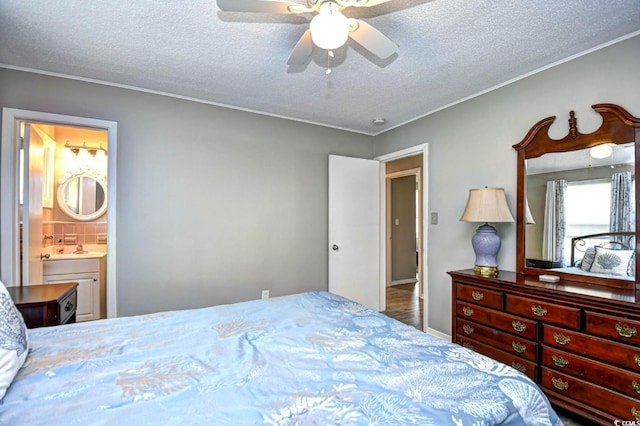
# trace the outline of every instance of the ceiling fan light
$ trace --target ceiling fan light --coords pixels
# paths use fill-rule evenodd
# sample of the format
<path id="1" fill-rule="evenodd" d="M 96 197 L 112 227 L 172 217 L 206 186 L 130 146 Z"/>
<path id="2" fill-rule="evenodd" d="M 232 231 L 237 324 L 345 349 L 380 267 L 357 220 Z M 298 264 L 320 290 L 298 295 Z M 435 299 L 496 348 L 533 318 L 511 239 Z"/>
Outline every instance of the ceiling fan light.
<path id="1" fill-rule="evenodd" d="M 595 146 L 590 149 L 590 155 L 592 158 L 599 159 L 603 159 L 608 157 L 612 155 L 613 151 L 613 149 L 612 144 L 608 144 L 606 143 L 599 145 Z"/>
<path id="2" fill-rule="evenodd" d="M 311 38 L 315 45 L 323 49 L 331 50 L 339 47 L 345 44 L 348 38 L 349 32 L 349 20 L 340 11 L 338 7 L 335 3 L 329 1 L 322 4 L 319 14 L 312 19 L 310 24 Z"/>

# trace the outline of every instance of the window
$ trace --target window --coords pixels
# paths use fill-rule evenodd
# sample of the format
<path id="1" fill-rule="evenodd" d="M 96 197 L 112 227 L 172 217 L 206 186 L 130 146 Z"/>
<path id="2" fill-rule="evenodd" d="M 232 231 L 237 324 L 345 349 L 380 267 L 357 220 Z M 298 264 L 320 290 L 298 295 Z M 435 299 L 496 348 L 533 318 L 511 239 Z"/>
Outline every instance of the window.
<path id="1" fill-rule="evenodd" d="M 609 232 L 611 189 L 611 178 L 591 180 L 568 182 L 565 201 L 565 233 L 564 256 L 566 265 L 570 264 L 571 254 L 571 238 L 584 235 Z M 586 248 L 602 242 L 601 240 L 586 241 Z M 582 257 L 576 253 L 578 258 Z"/>

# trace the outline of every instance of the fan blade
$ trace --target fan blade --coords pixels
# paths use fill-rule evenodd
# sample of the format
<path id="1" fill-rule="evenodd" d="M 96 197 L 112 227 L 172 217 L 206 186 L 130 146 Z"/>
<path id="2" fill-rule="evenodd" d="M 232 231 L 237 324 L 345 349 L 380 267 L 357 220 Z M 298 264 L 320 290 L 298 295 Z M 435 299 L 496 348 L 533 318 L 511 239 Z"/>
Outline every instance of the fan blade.
<path id="1" fill-rule="evenodd" d="M 310 30 L 306 30 L 299 40 L 292 52 L 287 62 L 288 65 L 297 65 L 304 64 L 308 58 L 312 54 L 313 46 Z"/>
<path id="2" fill-rule="evenodd" d="M 281 1 L 246 0 L 217 0 L 217 4 L 221 11 L 240 12 L 268 13 L 291 14 L 310 12 L 313 10 L 295 2 Z"/>
<path id="3" fill-rule="evenodd" d="M 366 0 L 360 4 L 354 4 L 355 7 L 370 7 L 385 3 L 390 1 L 392 0 Z"/>
<path id="4" fill-rule="evenodd" d="M 363 47 L 383 60 L 387 58 L 396 52 L 398 46 L 391 40 L 378 30 L 364 21 L 355 19 L 351 19 L 351 27 L 356 27 L 348 33 L 350 37 Z"/>

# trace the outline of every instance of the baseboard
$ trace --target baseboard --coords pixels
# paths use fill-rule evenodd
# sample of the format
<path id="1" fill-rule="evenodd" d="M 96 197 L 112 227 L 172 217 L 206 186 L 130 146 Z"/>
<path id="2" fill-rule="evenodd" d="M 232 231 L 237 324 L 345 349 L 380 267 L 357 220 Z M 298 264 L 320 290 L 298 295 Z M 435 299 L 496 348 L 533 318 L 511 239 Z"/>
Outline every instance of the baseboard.
<path id="1" fill-rule="evenodd" d="M 417 281 L 417 279 L 413 278 L 412 279 L 396 280 L 391 281 L 390 286 L 399 285 L 403 284 L 416 283 Z"/>
<path id="2" fill-rule="evenodd" d="M 431 335 L 435 337 L 437 337 L 443 340 L 450 342 L 452 341 L 452 337 L 451 336 L 431 328 L 428 328 L 426 332 Z"/>

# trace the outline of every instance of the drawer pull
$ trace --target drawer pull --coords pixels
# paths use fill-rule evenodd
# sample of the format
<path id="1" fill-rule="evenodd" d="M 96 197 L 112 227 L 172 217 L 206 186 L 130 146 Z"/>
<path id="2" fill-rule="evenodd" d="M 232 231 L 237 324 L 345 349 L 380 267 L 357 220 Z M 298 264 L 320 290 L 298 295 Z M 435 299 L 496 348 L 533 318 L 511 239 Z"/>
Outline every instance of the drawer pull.
<path id="1" fill-rule="evenodd" d="M 471 326 L 467 324 L 464 324 L 463 326 L 463 330 L 465 334 L 470 335 L 474 333 L 474 328 Z"/>
<path id="2" fill-rule="evenodd" d="M 552 382 L 554 386 L 555 387 L 560 390 L 564 390 L 568 389 L 568 383 L 558 378 L 552 377 Z"/>
<path id="3" fill-rule="evenodd" d="M 541 317 L 547 315 L 547 309 L 542 307 L 539 305 L 537 306 L 533 305 L 532 304 L 531 309 L 534 315 Z"/>
<path id="4" fill-rule="evenodd" d="M 477 301 L 479 301 L 483 300 L 484 296 L 482 292 L 478 291 L 473 291 L 472 294 L 472 298 Z"/>
<path id="5" fill-rule="evenodd" d="M 556 342 L 557 343 L 561 345 L 566 345 L 570 342 L 570 338 L 561 333 L 560 334 L 554 333 L 554 339 Z"/>
<path id="6" fill-rule="evenodd" d="M 73 306 L 74 305 L 70 302 L 72 301 L 67 301 L 67 303 L 64 308 L 65 311 L 68 312 L 72 310 Z"/>
<path id="7" fill-rule="evenodd" d="M 518 332 L 522 332 L 526 330 L 526 325 L 519 321 L 512 321 L 512 326 L 514 330 Z"/>
<path id="8" fill-rule="evenodd" d="M 637 328 L 633 327 L 628 326 L 630 325 L 617 323 L 615 326 L 615 328 L 618 334 L 622 337 L 628 338 L 635 337 L 637 333 Z"/>
<path id="9" fill-rule="evenodd" d="M 515 352 L 519 353 L 520 354 L 524 353 L 526 350 L 526 346 L 519 342 L 514 342 L 516 341 L 512 342 L 512 346 Z"/>
<path id="10" fill-rule="evenodd" d="M 466 316 L 472 316 L 474 314 L 474 310 L 471 308 L 466 306 L 464 307 L 463 308 L 463 314 Z"/>
<path id="11" fill-rule="evenodd" d="M 472 344 L 465 342 L 461 345 L 464 347 L 471 350 L 474 350 L 474 348 Z"/>
<path id="12" fill-rule="evenodd" d="M 515 362 L 512 362 L 511 366 L 515 369 L 521 372 L 521 373 L 525 373 L 526 371 L 526 367 L 522 365 L 521 364 L 514 361 Z"/>
<path id="13" fill-rule="evenodd" d="M 558 367 L 562 368 L 566 367 L 569 363 L 569 360 L 565 359 L 561 356 L 557 355 L 553 355 L 552 357 L 554 364 Z"/>
<path id="14" fill-rule="evenodd" d="M 631 410 L 631 412 L 634 417 L 637 421 L 640 421 L 640 410 L 637 410 L 634 406 Z"/>
<path id="15" fill-rule="evenodd" d="M 640 368 L 640 355 L 636 354 L 634 356 L 634 360 L 638 367 L 639 366 Z"/>
<path id="16" fill-rule="evenodd" d="M 639 383 L 634 380 L 633 382 L 632 380 L 632 386 L 635 391 L 640 394 L 640 383 Z"/>

